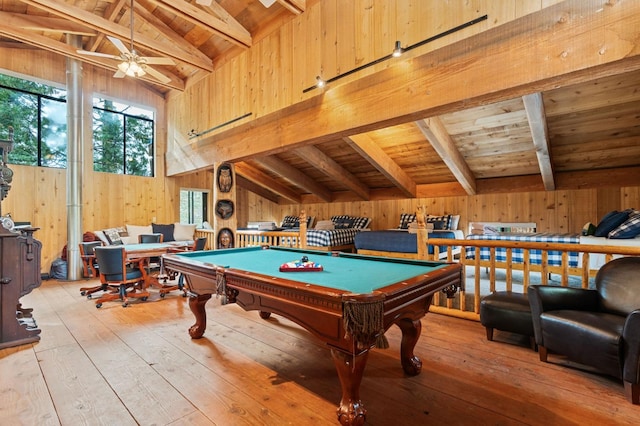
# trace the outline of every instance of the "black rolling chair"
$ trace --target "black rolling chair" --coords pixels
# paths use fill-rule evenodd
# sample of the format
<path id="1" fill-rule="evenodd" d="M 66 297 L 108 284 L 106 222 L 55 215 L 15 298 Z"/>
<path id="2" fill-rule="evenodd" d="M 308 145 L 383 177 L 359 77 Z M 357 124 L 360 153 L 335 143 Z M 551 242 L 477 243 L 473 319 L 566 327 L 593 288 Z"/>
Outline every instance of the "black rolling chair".
<path id="1" fill-rule="evenodd" d="M 122 246 L 110 246 L 108 247 L 98 247 L 94 249 L 99 268 L 99 273 L 100 281 L 105 291 L 110 291 L 96 300 L 96 307 L 100 308 L 104 302 L 108 301 L 117 300 L 121 301 L 123 307 L 128 306 L 130 298 L 139 298 L 144 301 L 150 296 L 145 287 L 145 283 L 147 279 L 147 273 L 145 267 L 145 259 L 127 260 L 126 249 Z"/>

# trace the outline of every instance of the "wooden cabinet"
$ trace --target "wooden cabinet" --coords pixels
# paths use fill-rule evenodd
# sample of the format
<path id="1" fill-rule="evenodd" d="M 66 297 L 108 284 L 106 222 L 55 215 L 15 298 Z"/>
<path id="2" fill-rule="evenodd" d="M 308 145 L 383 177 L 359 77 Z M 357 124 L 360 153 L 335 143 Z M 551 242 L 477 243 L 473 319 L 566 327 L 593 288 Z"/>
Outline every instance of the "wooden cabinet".
<path id="1" fill-rule="evenodd" d="M 40 332 L 32 315 L 31 309 L 23 308 L 19 299 L 41 285 L 40 265 L 41 261 L 41 243 L 32 236 L 37 228 L 26 228 L 17 233 L 7 230 L 0 226 L 0 349 L 38 341 Z"/>

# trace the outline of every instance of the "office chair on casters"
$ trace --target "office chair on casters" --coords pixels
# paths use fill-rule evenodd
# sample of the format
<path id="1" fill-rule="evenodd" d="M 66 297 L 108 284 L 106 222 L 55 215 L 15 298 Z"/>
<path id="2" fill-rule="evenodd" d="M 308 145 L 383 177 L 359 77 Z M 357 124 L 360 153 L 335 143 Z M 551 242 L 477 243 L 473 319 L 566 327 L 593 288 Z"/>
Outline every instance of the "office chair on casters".
<path id="1" fill-rule="evenodd" d="M 149 294 L 145 287 L 147 277 L 147 273 L 145 268 L 146 258 L 128 260 L 126 251 L 123 246 L 112 246 L 108 247 L 99 247 L 95 248 L 95 253 L 99 267 L 99 273 L 100 281 L 106 290 L 112 291 L 101 296 L 96 302 L 96 308 L 100 308 L 104 302 L 108 301 L 117 300 L 121 301 L 123 307 L 128 306 L 130 298 L 139 298 L 143 301 L 147 300 Z"/>
<path id="2" fill-rule="evenodd" d="M 98 264 L 95 255 L 94 248 L 103 246 L 101 241 L 92 241 L 90 242 L 85 242 L 79 243 L 79 251 L 83 267 L 83 277 L 89 277 L 98 278 Z M 102 285 L 95 285 L 97 286 L 85 287 L 81 287 L 80 290 L 81 295 L 91 299 L 93 293 L 106 290 L 106 288 Z"/>

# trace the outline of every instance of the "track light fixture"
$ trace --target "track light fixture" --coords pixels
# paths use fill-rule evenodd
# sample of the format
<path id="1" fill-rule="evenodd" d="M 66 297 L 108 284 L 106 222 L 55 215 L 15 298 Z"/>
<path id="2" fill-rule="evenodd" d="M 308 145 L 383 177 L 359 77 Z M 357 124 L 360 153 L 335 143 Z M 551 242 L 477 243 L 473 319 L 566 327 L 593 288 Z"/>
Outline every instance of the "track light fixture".
<path id="1" fill-rule="evenodd" d="M 377 64 L 395 57 L 399 57 L 404 53 L 441 38 L 454 33 L 488 19 L 487 14 L 479 17 L 455 27 L 440 33 L 414 44 L 407 46 L 403 48 L 400 41 L 395 41 L 395 46 L 393 51 L 385 56 L 359 66 L 353 69 L 324 80 L 320 76 L 316 76 L 316 84 L 307 88 L 303 89 L 303 93 L 305 93 L 315 89 L 323 87 L 327 84 Z"/>
<path id="2" fill-rule="evenodd" d="M 395 43 L 395 47 L 392 53 L 392 56 L 395 57 L 399 57 L 402 55 L 403 51 L 402 46 L 401 48 L 401 43 L 400 41 L 396 41 Z"/>

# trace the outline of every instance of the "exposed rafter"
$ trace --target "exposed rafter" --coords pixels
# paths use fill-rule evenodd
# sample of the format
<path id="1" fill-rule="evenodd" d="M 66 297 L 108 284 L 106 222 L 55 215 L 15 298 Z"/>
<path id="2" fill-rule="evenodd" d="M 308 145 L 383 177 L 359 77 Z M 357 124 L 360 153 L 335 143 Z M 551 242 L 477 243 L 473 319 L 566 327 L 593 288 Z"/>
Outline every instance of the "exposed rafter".
<path id="1" fill-rule="evenodd" d="M 301 196 L 289 189 L 281 185 L 269 176 L 245 162 L 239 162 L 234 164 L 234 167 L 236 174 L 240 175 L 246 179 L 260 186 L 267 187 L 270 191 L 295 203 L 301 203 Z"/>
<path id="2" fill-rule="evenodd" d="M 308 162 L 313 166 L 327 175 L 338 181 L 364 200 L 368 200 L 370 196 L 368 187 L 361 182 L 352 174 L 336 162 L 314 146 L 305 146 L 295 150 L 295 153 Z"/>
<path id="3" fill-rule="evenodd" d="M 551 191 L 555 189 L 555 184 L 552 165 L 550 156 L 548 132 L 542 94 L 538 93 L 529 94 L 522 97 L 524 104 L 534 144 L 544 186 L 547 191 Z"/>
<path id="4" fill-rule="evenodd" d="M 416 197 L 416 185 L 412 178 L 406 174 L 398 164 L 394 161 L 366 134 L 361 134 L 343 138 L 353 149 L 366 159 L 381 173 L 397 186 L 405 196 L 412 198 Z"/>
<path id="5" fill-rule="evenodd" d="M 110 70 L 117 70 L 117 63 L 109 59 L 78 54 L 76 48 L 64 43 L 16 27 L 12 24 L 12 20 L 6 13 L 0 12 L 0 34 L 13 39 L 47 50 L 57 53 L 64 56 L 80 60 Z M 163 73 L 171 80 L 167 83 L 162 83 L 153 78 L 146 75 L 140 78 L 143 80 L 179 90 L 184 90 L 184 83 L 176 76 L 167 72 Z"/>
<path id="6" fill-rule="evenodd" d="M 448 167 L 458 181 L 469 195 L 476 195 L 476 190 L 475 177 L 463 157 L 457 149 L 454 142 L 442 122 L 438 117 L 434 117 L 418 121 L 415 123 Z"/>
<path id="7" fill-rule="evenodd" d="M 293 13 L 298 15 L 305 11 L 306 7 L 306 0 L 276 0 L 279 4 Z"/>
<path id="8" fill-rule="evenodd" d="M 246 48 L 251 47 L 252 43 L 251 34 L 239 23 L 221 7 L 213 1 L 209 7 L 213 9 L 215 13 L 223 15 L 221 19 L 211 15 L 185 1 L 149 0 L 152 3 L 179 16 L 224 38 L 230 42 Z"/>
<path id="9" fill-rule="evenodd" d="M 328 202 L 332 200 L 331 192 L 306 175 L 275 156 L 256 157 L 253 160 L 297 186 L 304 189 L 317 196 L 326 202 Z"/>
<path id="10" fill-rule="evenodd" d="M 23 2 L 73 22 L 81 24 L 96 31 L 100 32 L 125 40 L 130 38 L 130 29 L 119 25 L 98 16 L 83 9 L 69 5 L 66 3 L 53 0 L 23 0 Z M 160 53 L 175 60 L 187 63 L 198 68 L 210 71 L 214 70 L 212 61 L 199 51 L 186 52 L 176 47 L 174 43 L 167 43 L 167 41 L 151 39 L 142 34 L 135 34 L 134 37 L 137 45 Z"/>

